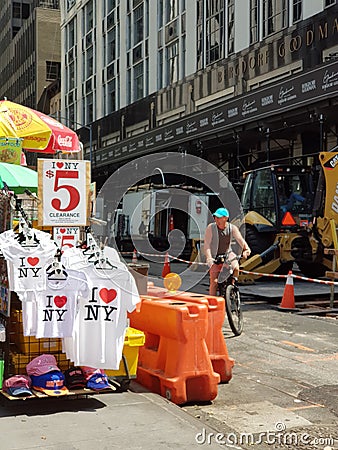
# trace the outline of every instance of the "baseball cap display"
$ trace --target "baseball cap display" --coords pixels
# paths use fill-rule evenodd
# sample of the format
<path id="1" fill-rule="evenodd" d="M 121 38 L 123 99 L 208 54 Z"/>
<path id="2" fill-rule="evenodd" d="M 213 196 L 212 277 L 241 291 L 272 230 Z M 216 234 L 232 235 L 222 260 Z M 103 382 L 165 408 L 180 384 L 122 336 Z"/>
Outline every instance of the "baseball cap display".
<path id="1" fill-rule="evenodd" d="M 105 389 L 110 388 L 110 387 L 107 375 L 101 373 L 97 373 L 93 375 L 92 375 L 87 382 L 87 387 L 88 389 L 97 390 L 101 390 Z"/>
<path id="2" fill-rule="evenodd" d="M 70 392 L 65 385 L 65 377 L 61 371 L 53 371 L 40 375 L 31 375 L 32 385 L 34 390 L 42 392 L 49 396 L 55 396 L 66 395 Z"/>
<path id="3" fill-rule="evenodd" d="M 74 367 L 70 368 L 64 372 L 65 380 L 65 384 L 68 389 L 82 389 L 86 387 L 87 382 L 81 367 Z"/>
<path id="4" fill-rule="evenodd" d="M 229 211 L 225 208 L 219 208 L 213 213 L 213 217 L 214 216 L 218 218 L 225 217 L 229 217 Z"/>
<path id="5" fill-rule="evenodd" d="M 93 375 L 97 374 L 102 375 L 100 374 L 105 375 L 105 373 L 103 369 L 98 369 L 87 366 L 81 366 L 81 368 L 85 377 L 86 381 L 88 381 Z"/>
<path id="6" fill-rule="evenodd" d="M 31 390 L 31 380 L 29 376 L 23 375 L 15 375 L 5 380 L 4 383 L 3 390 L 12 396 L 21 397 L 32 396 L 33 394 Z"/>
<path id="7" fill-rule="evenodd" d="M 45 374 L 46 373 L 53 371 L 60 371 L 60 369 L 58 368 L 56 360 L 54 355 L 48 354 L 42 354 L 29 362 L 26 367 L 27 374 L 31 376 L 32 375 L 36 375 L 36 376 Z"/>

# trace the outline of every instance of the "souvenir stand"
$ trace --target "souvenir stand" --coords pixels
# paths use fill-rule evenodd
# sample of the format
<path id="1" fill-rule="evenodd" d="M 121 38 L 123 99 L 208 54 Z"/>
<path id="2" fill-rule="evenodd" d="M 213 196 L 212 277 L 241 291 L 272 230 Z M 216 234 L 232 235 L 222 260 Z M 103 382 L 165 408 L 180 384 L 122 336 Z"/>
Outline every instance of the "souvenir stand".
<path id="1" fill-rule="evenodd" d="M 3 378 L 8 374 L 8 365 L 5 363 L 9 360 L 10 344 L 10 310 L 11 294 L 9 290 L 8 281 L 7 268 L 5 260 L 1 255 L 0 258 L 0 386 L 2 389 L 2 384 Z M 11 227 L 11 213 L 10 196 L 4 191 L 0 191 L 0 233 L 7 230 Z"/>
<path id="2" fill-rule="evenodd" d="M 27 364 L 40 355 L 49 354 L 55 358 L 58 367 L 62 373 L 74 365 L 63 352 L 62 338 L 37 338 L 33 336 L 24 336 L 23 323 L 22 303 L 15 292 L 9 289 L 6 259 L 1 254 L 0 259 L 0 279 L 1 285 L 0 308 L 0 377 L 1 389 L 3 380 L 18 374 L 27 375 L 26 370 Z M 85 388 L 74 390 L 69 389 L 67 396 L 61 397 L 73 397 L 125 390 L 128 386 L 131 378 L 136 377 L 136 371 L 138 352 L 137 347 L 144 344 L 144 336 L 142 332 L 128 328 L 119 369 L 106 371 L 109 381 L 109 388 L 102 390 L 97 390 Z M 36 221 L 38 211 L 36 198 L 25 195 L 21 199 L 5 190 L 0 192 L 0 233 L 17 228 L 17 231 L 22 233 L 23 229 L 29 230 Z M 33 395 L 28 397 L 12 397 L 3 388 L 0 393 L 11 400 L 26 398 L 49 398 L 46 394 L 33 390 Z M 52 231 L 52 228 L 40 227 L 46 231 Z M 85 227 L 81 227 L 81 234 L 85 235 Z M 87 234 L 91 228 L 86 227 Z"/>

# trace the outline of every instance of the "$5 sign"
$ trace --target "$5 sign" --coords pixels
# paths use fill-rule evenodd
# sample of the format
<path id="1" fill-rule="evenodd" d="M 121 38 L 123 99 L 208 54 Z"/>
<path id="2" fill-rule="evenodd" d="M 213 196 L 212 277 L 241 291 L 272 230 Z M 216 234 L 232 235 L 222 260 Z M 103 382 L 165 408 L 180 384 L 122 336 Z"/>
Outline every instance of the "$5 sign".
<path id="1" fill-rule="evenodd" d="M 43 212 L 43 225 L 86 225 L 87 202 L 90 179 L 89 161 L 70 161 L 48 160 L 39 160 L 39 173 L 43 173 L 42 180 L 42 192 L 40 192 L 40 176 L 39 179 L 39 196 L 44 199 Z"/>

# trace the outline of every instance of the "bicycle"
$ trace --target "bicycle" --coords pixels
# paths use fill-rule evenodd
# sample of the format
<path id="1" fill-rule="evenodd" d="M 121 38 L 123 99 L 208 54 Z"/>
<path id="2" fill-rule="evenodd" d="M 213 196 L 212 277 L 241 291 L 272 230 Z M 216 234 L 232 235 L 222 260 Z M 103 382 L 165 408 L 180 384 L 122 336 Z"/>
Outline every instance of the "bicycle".
<path id="1" fill-rule="evenodd" d="M 243 312 L 241 306 L 239 289 L 237 284 L 237 280 L 232 276 L 233 272 L 231 262 L 236 259 L 239 260 L 242 256 L 236 256 L 230 260 L 228 251 L 228 253 L 222 255 L 218 255 L 215 260 L 215 264 L 221 264 L 223 265 L 218 277 L 218 286 L 219 294 L 225 299 L 226 313 L 230 327 L 235 336 L 239 336 L 242 332 L 244 323 L 243 318 Z"/>

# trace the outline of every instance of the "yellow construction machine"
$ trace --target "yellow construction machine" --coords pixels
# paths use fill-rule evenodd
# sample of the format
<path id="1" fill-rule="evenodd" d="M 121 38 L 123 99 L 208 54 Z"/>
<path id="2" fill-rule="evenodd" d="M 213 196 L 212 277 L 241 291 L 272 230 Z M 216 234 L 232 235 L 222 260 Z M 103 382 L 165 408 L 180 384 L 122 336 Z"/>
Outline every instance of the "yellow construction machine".
<path id="1" fill-rule="evenodd" d="M 277 273 L 286 274 L 296 262 L 301 272 L 307 277 L 317 278 L 325 275 L 326 270 L 332 270 L 332 260 L 330 256 L 324 253 L 324 249 L 337 248 L 338 206 L 338 150 L 336 146 L 332 151 L 319 153 L 319 162 L 311 167 L 298 166 L 272 165 L 245 173 L 245 179 L 242 196 L 242 204 L 245 215 L 246 239 L 252 250 L 252 257 L 241 264 L 241 270 L 266 274 Z M 242 272 L 239 279 L 243 283 L 248 283 L 260 277 L 259 275 L 246 274 Z"/>

